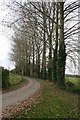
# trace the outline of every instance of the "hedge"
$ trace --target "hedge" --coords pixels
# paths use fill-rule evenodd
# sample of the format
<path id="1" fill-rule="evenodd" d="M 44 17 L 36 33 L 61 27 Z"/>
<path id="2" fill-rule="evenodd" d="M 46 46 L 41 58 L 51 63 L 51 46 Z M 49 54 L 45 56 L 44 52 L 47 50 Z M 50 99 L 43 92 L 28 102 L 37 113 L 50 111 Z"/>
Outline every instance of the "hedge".
<path id="1" fill-rule="evenodd" d="M 0 67 L 1 68 L 2 68 L 2 84 L 2 88 L 8 88 L 9 84 L 9 70 L 3 68 L 3 67 Z"/>

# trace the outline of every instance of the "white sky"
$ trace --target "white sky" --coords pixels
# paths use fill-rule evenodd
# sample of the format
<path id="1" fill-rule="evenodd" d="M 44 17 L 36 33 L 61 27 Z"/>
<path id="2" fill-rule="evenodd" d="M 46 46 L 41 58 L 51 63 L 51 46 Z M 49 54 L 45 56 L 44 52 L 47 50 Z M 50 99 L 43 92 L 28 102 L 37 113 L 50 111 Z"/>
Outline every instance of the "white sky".
<path id="1" fill-rule="evenodd" d="M 10 61 L 9 58 L 10 60 L 9 54 L 11 49 L 10 40 L 8 36 L 9 32 L 8 33 L 8 29 L 7 29 L 2 25 L 2 21 L 6 13 L 6 9 L 4 12 L 2 9 L 2 4 L 4 0 L 0 0 L 0 66 L 2 66 L 6 68 L 10 68 L 8 69 L 14 68 L 13 62 Z"/>
<path id="2" fill-rule="evenodd" d="M 0 32 L 0 66 L 4 66 L 6 68 L 14 68 L 13 65 L 13 63 L 9 60 L 10 58 L 9 59 L 9 54 L 11 47 L 10 48 L 10 43 L 9 39 L 5 36 L 3 36 Z"/>

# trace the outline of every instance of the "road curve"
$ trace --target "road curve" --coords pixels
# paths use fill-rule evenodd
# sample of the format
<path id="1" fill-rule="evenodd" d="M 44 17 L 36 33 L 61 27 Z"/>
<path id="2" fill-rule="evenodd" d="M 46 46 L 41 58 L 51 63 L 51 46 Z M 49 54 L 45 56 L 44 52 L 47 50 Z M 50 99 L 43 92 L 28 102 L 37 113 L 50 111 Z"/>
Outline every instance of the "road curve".
<path id="1" fill-rule="evenodd" d="M 2 97 L 2 109 L 4 109 L 8 106 L 17 104 L 19 100 L 21 102 L 22 101 L 29 98 L 30 95 L 31 97 L 32 93 L 33 95 L 35 91 L 36 92 L 40 87 L 40 83 L 33 79 L 29 78 L 26 79 L 29 80 L 29 84 L 26 86 L 11 92 L 3 94 Z"/>

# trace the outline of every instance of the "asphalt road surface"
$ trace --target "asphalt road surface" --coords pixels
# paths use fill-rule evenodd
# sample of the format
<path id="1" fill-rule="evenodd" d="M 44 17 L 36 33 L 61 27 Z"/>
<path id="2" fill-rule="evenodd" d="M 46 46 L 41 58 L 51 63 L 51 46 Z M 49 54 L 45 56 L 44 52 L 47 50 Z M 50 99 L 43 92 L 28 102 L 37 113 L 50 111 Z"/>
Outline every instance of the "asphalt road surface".
<path id="1" fill-rule="evenodd" d="M 40 83 L 33 79 L 29 78 L 26 79 L 29 80 L 29 84 L 24 87 L 23 87 L 11 92 L 3 94 L 2 97 L 2 109 L 4 109 L 8 106 L 17 104 L 19 100 L 21 102 L 22 101 L 29 98 L 30 95 L 31 97 L 32 93 L 33 95 L 35 91 L 36 92 L 40 87 Z"/>

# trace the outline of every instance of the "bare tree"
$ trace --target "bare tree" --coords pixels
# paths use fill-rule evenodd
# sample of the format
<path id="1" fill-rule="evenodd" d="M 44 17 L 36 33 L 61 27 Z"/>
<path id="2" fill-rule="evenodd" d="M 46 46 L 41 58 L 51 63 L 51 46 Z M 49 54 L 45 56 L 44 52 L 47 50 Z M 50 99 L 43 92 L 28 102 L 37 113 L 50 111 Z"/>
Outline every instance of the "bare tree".
<path id="1" fill-rule="evenodd" d="M 18 45 L 15 41 L 16 49 L 13 45 L 13 52 L 12 57 L 18 67 L 19 66 L 23 71 L 27 71 L 23 69 L 25 68 L 29 71 L 28 75 L 33 76 L 40 77 L 44 79 L 48 79 L 46 77 L 47 75 L 49 80 L 53 80 L 59 86 L 64 86 L 65 82 L 65 72 L 66 58 L 66 54 L 68 59 L 68 57 L 74 61 L 75 61 L 72 53 L 74 53 L 76 57 L 77 55 L 76 53 L 80 50 L 78 49 L 77 48 L 77 42 L 75 42 L 76 38 L 75 40 L 74 36 L 79 33 L 78 20 L 75 24 L 75 21 L 74 24 L 70 25 L 70 20 L 74 21 L 75 19 L 78 15 L 74 15 L 74 14 L 80 6 L 77 1 L 69 3 L 69 4 L 65 2 L 57 3 L 48 3 L 44 2 L 40 3 L 37 2 L 33 3 L 25 3 L 27 2 L 22 3 L 18 2 L 15 0 L 13 0 L 12 7 L 10 5 L 11 10 L 16 11 L 17 11 L 18 16 L 17 19 L 12 22 L 11 22 L 10 26 L 12 26 L 16 32 L 16 34 L 14 34 L 16 42 L 17 41 L 19 41 L 19 43 Z M 16 51 L 18 49 L 19 49 L 19 52 L 19 56 Z M 21 48 L 17 47 L 20 43 Z M 21 68 L 18 64 L 18 63 L 23 66 Z M 18 58 L 19 60 L 15 59 Z M 20 64 L 23 63 L 25 64 Z M 26 42 L 26 46 L 25 44 Z"/>

